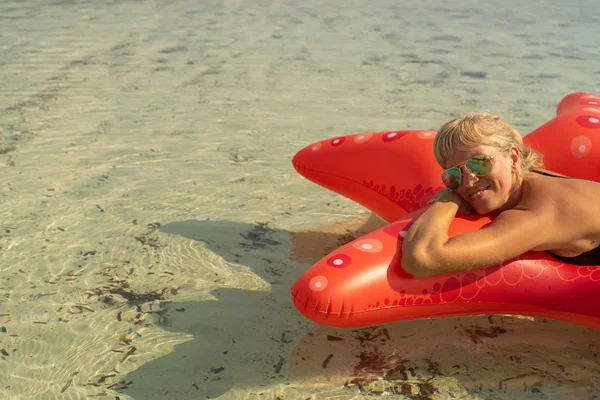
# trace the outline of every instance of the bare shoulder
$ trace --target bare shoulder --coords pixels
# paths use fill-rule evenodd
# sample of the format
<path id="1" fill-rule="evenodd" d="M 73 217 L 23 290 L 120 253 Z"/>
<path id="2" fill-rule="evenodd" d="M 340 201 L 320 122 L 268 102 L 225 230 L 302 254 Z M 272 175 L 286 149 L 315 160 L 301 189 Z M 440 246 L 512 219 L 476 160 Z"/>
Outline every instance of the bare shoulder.
<path id="1" fill-rule="evenodd" d="M 594 204 L 600 204 L 599 200 L 600 192 L 600 182 L 566 177 L 563 175 L 555 174 L 554 176 L 536 175 L 524 181 L 523 186 L 523 191 L 522 202 L 524 206 L 533 206 L 535 209 L 554 206 L 559 208 L 567 206 L 570 208 L 579 204 L 583 206 Z"/>
<path id="2" fill-rule="evenodd" d="M 568 179 L 539 175 L 532 178 L 524 181 L 521 201 L 516 208 L 525 211 L 528 216 L 540 219 L 544 226 L 543 230 L 548 239 L 546 243 L 549 247 L 543 246 L 538 249 L 549 249 L 554 250 L 563 248 L 572 250 L 574 254 L 578 250 L 584 251 L 600 241 L 600 182 L 572 178 Z"/>

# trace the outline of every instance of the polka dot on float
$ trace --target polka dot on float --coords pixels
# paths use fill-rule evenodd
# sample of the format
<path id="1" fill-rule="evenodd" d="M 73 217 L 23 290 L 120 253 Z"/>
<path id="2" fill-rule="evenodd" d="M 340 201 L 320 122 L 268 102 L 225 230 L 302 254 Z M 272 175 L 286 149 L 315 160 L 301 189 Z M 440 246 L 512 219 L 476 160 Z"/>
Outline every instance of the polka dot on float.
<path id="1" fill-rule="evenodd" d="M 311 279 L 309 283 L 309 287 L 314 291 L 321 291 L 325 289 L 328 285 L 328 281 L 326 277 L 322 276 L 316 276 Z"/>
<path id="2" fill-rule="evenodd" d="M 371 138 L 373 135 L 373 133 L 368 133 L 364 134 L 356 135 L 354 138 L 354 142 L 358 144 L 361 144 L 366 142 L 371 139 Z"/>
<path id="3" fill-rule="evenodd" d="M 434 139 L 437 133 L 438 132 L 432 131 L 422 131 L 424 132 L 419 132 L 417 136 L 421 139 Z"/>
<path id="4" fill-rule="evenodd" d="M 331 140 L 331 145 L 335 146 L 339 146 L 343 144 L 345 140 L 345 138 L 343 137 L 339 137 Z"/>
<path id="5" fill-rule="evenodd" d="M 572 139 L 570 148 L 572 153 L 574 157 L 578 158 L 582 158 L 586 156 L 591 150 L 592 145 L 592 141 L 588 137 L 584 136 L 578 136 Z"/>
<path id="6" fill-rule="evenodd" d="M 377 253 L 383 250 L 383 243 L 378 240 L 374 239 L 367 238 L 365 239 L 361 239 L 357 240 L 352 243 L 353 248 L 368 253 Z"/>
<path id="7" fill-rule="evenodd" d="M 588 115 L 583 115 L 576 118 L 576 121 L 580 126 L 591 129 L 600 129 L 600 117 L 596 116 Z"/>
<path id="8" fill-rule="evenodd" d="M 396 131 L 394 132 L 390 132 L 383 134 L 382 139 L 385 142 L 391 142 L 401 138 L 408 134 L 408 131 Z"/>
<path id="9" fill-rule="evenodd" d="M 319 143 L 314 144 L 311 148 L 312 151 L 317 151 L 322 148 L 322 143 L 319 142 Z"/>
<path id="10" fill-rule="evenodd" d="M 351 259 L 348 255 L 344 254 L 338 254 L 328 258 L 326 262 L 329 266 L 336 268 L 344 268 L 350 265 L 351 263 Z"/>

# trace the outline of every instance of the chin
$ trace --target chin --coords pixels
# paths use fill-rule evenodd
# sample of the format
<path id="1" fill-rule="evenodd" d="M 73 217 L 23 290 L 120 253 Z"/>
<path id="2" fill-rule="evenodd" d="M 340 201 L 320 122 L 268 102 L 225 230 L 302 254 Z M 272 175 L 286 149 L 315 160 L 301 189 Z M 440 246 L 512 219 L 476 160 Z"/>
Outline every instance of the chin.
<path id="1" fill-rule="evenodd" d="M 486 197 L 477 200 L 467 199 L 463 198 L 471 207 L 478 215 L 484 215 L 492 213 L 502 209 L 506 203 L 502 199 L 498 194 L 490 190 Z"/>
<path id="2" fill-rule="evenodd" d="M 487 208 L 477 207 L 479 208 L 474 208 L 475 212 L 479 215 L 485 215 L 493 211 L 493 210 Z"/>
<path id="3" fill-rule="evenodd" d="M 493 212 L 499 209 L 499 207 L 495 207 L 490 204 L 479 204 L 475 205 L 471 205 L 471 206 L 478 215 L 485 215 Z"/>

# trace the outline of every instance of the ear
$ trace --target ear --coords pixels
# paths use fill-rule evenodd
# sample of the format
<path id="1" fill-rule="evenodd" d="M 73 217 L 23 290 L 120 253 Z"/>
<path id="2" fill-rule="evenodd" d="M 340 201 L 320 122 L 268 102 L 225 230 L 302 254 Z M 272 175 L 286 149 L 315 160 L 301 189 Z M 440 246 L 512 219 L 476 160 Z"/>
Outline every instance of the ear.
<path id="1" fill-rule="evenodd" d="M 511 169 L 516 170 L 520 162 L 521 158 L 521 154 L 519 150 L 516 146 L 512 145 L 509 151 L 509 158 L 511 162 Z"/>

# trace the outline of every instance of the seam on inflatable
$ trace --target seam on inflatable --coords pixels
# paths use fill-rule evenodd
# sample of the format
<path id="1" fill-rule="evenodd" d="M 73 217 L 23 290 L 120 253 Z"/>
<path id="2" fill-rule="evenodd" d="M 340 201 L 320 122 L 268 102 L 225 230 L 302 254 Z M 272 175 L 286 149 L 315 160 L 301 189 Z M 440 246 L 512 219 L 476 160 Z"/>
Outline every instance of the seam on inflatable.
<path id="1" fill-rule="evenodd" d="M 332 306 L 332 302 L 331 298 L 329 298 L 328 303 L 327 309 L 325 315 L 326 313 L 325 318 L 329 317 L 329 315 L 331 315 Z"/>
<path id="2" fill-rule="evenodd" d="M 310 291 L 305 301 L 303 309 L 306 310 L 308 309 L 308 305 L 311 295 Z"/>
<path id="3" fill-rule="evenodd" d="M 320 312 L 322 313 L 324 312 L 320 311 L 319 307 L 321 302 L 322 301 L 318 300 L 315 305 L 313 309 L 313 311 L 314 311 L 318 313 Z"/>

